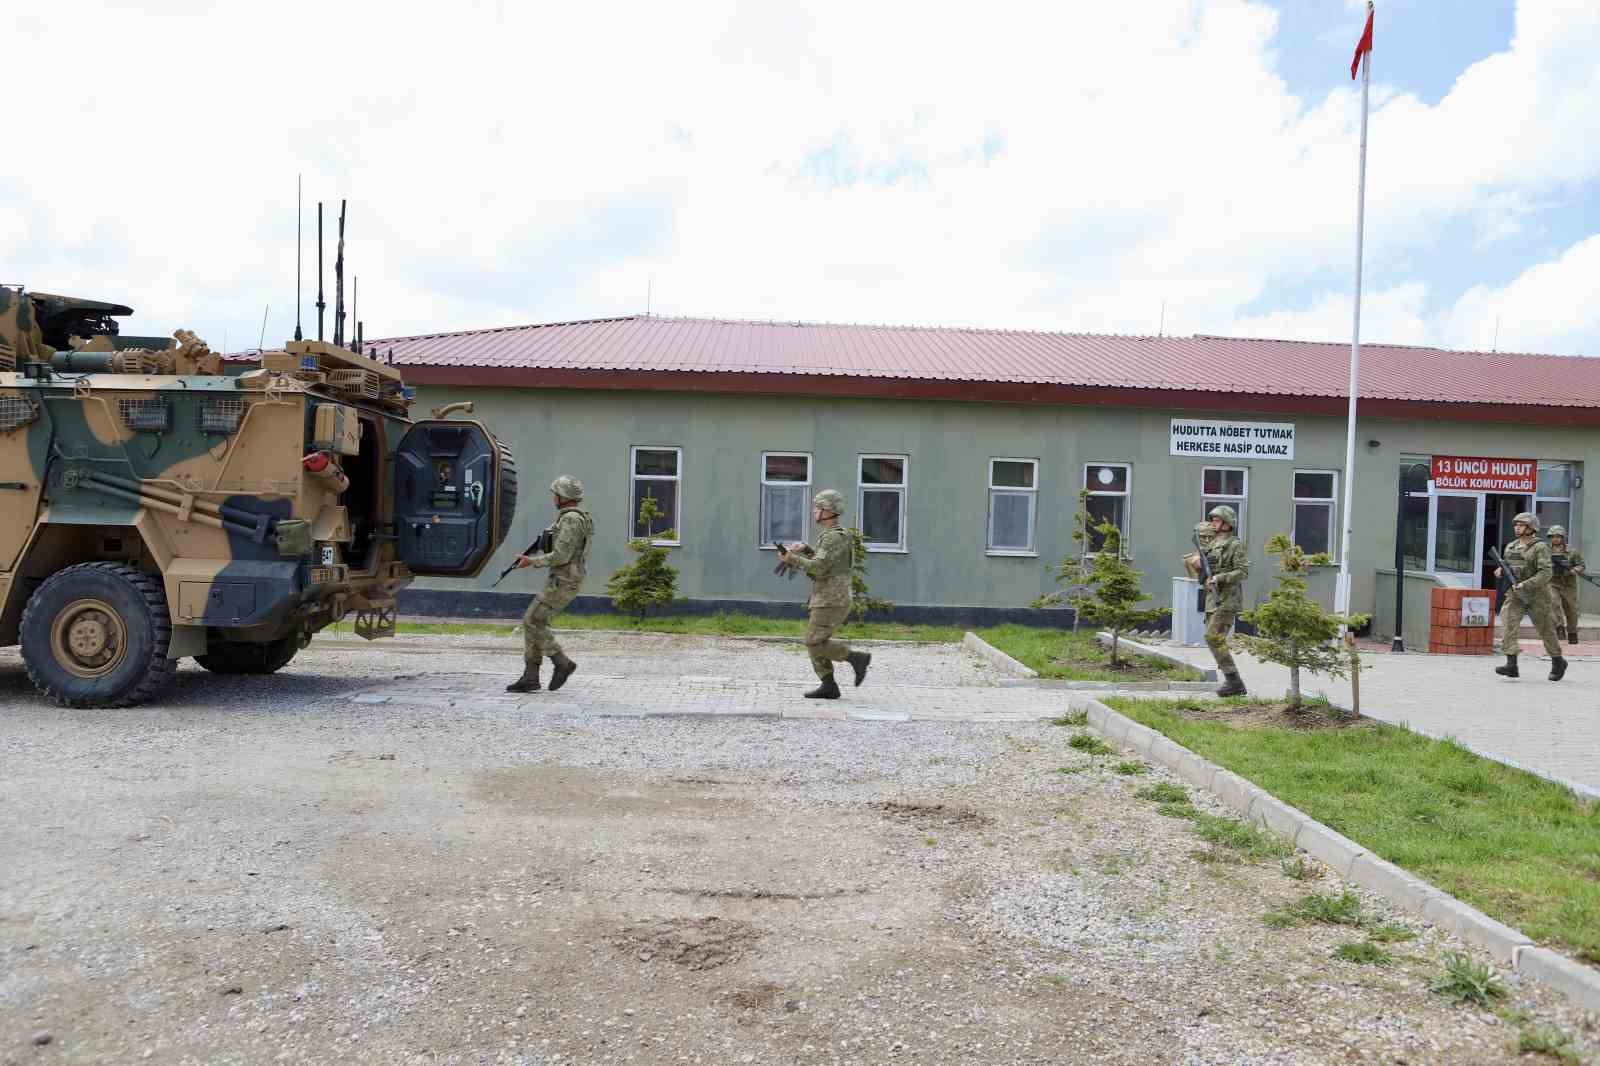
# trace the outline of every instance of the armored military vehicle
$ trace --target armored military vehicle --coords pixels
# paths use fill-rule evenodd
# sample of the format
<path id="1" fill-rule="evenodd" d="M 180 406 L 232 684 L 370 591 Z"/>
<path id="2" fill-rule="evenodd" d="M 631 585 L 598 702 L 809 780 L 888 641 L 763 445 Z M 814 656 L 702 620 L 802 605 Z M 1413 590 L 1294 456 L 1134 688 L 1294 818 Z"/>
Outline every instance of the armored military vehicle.
<path id="1" fill-rule="evenodd" d="M 157 695 L 184 656 L 217 673 L 270 673 L 284 667 L 319 629 L 350 616 L 355 632 L 370 639 L 394 634 L 397 592 L 419 575 L 471 577 L 483 568 L 511 526 L 518 480 L 512 455 L 483 424 L 438 410 L 432 420 L 409 417 L 414 394 L 386 361 L 320 341 L 297 341 L 259 355 L 259 366 L 230 375 L 202 340 L 181 329 L 171 339 L 120 337 L 116 318 L 133 313 L 129 307 L 0 287 L 0 646 L 18 645 L 34 685 L 58 704 L 80 707 L 125 706 Z"/>

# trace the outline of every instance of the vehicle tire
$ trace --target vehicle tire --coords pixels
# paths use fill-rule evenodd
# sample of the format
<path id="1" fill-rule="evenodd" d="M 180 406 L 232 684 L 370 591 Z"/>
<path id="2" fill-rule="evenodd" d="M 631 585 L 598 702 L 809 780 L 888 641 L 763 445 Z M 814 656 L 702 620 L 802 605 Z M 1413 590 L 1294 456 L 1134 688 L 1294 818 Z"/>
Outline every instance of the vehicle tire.
<path id="1" fill-rule="evenodd" d="M 69 567 L 51 576 L 33 593 L 24 610 L 20 630 L 22 654 L 29 676 L 39 691 L 59 705 L 74 707 L 116 707 L 133 705 L 153 697 L 172 680 L 177 662 L 167 657 L 171 636 L 170 618 L 160 580 L 133 567 L 116 562 L 92 562 Z"/>
<path id="2" fill-rule="evenodd" d="M 206 653 L 195 657 L 196 661 L 208 671 L 220 674 L 252 674 L 261 675 L 274 673 L 290 662 L 300 648 L 295 634 L 290 636 L 267 642 L 246 642 L 224 641 L 210 642 Z"/>
<path id="3" fill-rule="evenodd" d="M 509 534 L 514 521 L 519 491 L 519 480 L 515 458 L 508 446 L 496 438 L 495 443 L 500 455 L 500 463 L 498 532 L 502 539 Z"/>

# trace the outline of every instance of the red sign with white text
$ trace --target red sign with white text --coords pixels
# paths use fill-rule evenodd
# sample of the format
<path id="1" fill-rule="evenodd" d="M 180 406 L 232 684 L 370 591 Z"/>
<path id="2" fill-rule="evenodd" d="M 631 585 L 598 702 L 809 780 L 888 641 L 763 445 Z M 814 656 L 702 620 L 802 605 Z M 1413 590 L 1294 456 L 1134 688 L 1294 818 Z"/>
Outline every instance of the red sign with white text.
<path id="1" fill-rule="evenodd" d="M 1537 460 L 1449 456 L 1432 456 L 1431 475 L 1438 490 L 1460 490 L 1531 494 L 1536 490 Z"/>

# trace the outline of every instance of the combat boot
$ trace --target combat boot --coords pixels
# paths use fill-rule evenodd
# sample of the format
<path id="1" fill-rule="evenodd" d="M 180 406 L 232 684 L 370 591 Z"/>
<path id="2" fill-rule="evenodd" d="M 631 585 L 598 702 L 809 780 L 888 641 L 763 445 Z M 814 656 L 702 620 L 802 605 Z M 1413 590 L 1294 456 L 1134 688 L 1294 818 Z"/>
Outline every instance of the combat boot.
<path id="1" fill-rule="evenodd" d="M 863 683 L 872 657 L 870 653 L 853 651 L 846 657 L 854 672 L 854 685 L 858 687 Z"/>
<path id="2" fill-rule="evenodd" d="M 1495 669 L 1495 673 L 1507 677 L 1516 678 L 1520 676 L 1518 665 L 1518 655 L 1506 655 L 1507 663 Z"/>
<path id="3" fill-rule="evenodd" d="M 571 660 L 562 652 L 552 656 L 553 668 L 552 675 L 548 687 L 550 691 L 555 691 L 561 688 L 577 668 L 577 664 Z"/>
<path id="4" fill-rule="evenodd" d="M 520 678 L 506 687 L 506 691 L 520 693 L 537 691 L 541 688 L 539 674 L 542 663 L 542 656 L 532 662 L 525 665 L 524 672 Z"/>
<path id="5" fill-rule="evenodd" d="M 830 676 L 822 681 L 818 687 L 804 693 L 804 698 L 817 699 L 840 699 L 841 692 L 834 678 Z"/>
<path id="6" fill-rule="evenodd" d="M 1579 637 L 1574 629 L 1569 638 L 1569 643 L 1573 645 L 1579 644 Z"/>
<path id="7" fill-rule="evenodd" d="M 1552 681 L 1558 681 L 1562 679 L 1567 669 L 1568 664 L 1566 658 L 1559 656 L 1553 657 L 1551 670 L 1548 679 Z"/>
<path id="8" fill-rule="evenodd" d="M 1247 690 L 1238 672 L 1224 672 L 1224 683 L 1215 691 L 1219 697 L 1224 697 L 1247 694 Z"/>

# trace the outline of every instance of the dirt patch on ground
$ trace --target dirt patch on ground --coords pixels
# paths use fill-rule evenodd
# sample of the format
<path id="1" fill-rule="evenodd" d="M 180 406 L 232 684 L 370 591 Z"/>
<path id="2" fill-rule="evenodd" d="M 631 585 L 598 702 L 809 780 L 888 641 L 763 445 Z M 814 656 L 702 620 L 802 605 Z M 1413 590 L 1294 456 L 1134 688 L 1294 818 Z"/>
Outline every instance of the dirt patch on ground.
<path id="1" fill-rule="evenodd" d="M 625 927 L 616 944 L 642 962 L 667 961 L 693 971 L 710 970 L 741 960 L 762 934 L 758 929 L 742 921 L 711 916 L 698 918 L 668 918 Z"/>
<path id="2" fill-rule="evenodd" d="M 1192 700 L 1180 702 L 1174 709 L 1182 718 L 1195 721 L 1220 722 L 1239 729 L 1284 728 L 1301 731 L 1341 730 L 1357 727 L 1368 728 L 1374 725 L 1373 721 L 1363 716 L 1336 711 L 1324 705 L 1305 705 L 1296 709 L 1281 701 L 1258 701 L 1238 704 Z"/>
<path id="3" fill-rule="evenodd" d="M 893 801 L 869 802 L 868 807 L 877 811 L 890 820 L 914 825 L 920 828 L 946 828 L 979 829 L 995 824 L 992 817 L 972 810 L 938 804 L 924 804 Z"/>
<path id="4" fill-rule="evenodd" d="M 1119 662 L 1113 666 L 1105 654 L 1091 650 L 1084 653 L 1071 653 L 1053 658 L 1052 665 L 1064 672 L 1064 676 L 1104 677 L 1120 682 L 1130 682 L 1170 680 L 1199 680 L 1201 676 L 1199 672 L 1177 669 L 1164 661 L 1145 656 L 1135 656 L 1124 649 L 1119 652 Z"/>

